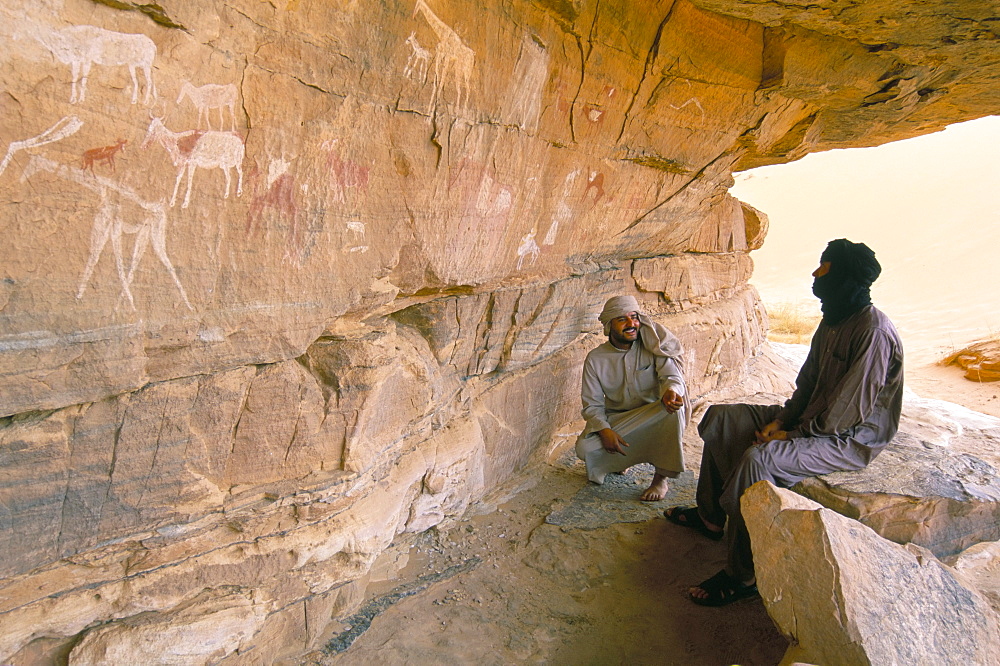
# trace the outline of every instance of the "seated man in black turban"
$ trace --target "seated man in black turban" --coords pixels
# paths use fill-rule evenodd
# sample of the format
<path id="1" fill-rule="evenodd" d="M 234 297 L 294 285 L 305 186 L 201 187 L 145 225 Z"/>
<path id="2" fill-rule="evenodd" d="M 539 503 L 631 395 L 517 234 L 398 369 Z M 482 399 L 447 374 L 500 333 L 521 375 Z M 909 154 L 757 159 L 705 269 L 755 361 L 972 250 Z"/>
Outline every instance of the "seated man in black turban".
<path id="1" fill-rule="evenodd" d="M 756 481 L 767 480 L 780 487 L 789 487 L 809 476 L 865 468 L 890 441 L 898 429 L 903 393 L 903 349 L 897 333 L 889 319 L 871 304 L 869 288 L 882 271 L 870 247 L 840 238 L 829 243 L 814 274 L 813 293 L 821 300 L 822 320 L 813 337 L 808 356 L 797 377 L 793 396 L 782 405 L 714 405 L 708 409 L 698 427 L 705 444 L 698 485 L 696 507 L 674 507 L 664 513 L 671 522 L 696 530 L 714 540 L 727 536 L 728 556 L 726 569 L 689 590 L 689 598 L 699 605 L 720 606 L 757 593 L 749 535 L 740 512 L 740 497 Z"/>

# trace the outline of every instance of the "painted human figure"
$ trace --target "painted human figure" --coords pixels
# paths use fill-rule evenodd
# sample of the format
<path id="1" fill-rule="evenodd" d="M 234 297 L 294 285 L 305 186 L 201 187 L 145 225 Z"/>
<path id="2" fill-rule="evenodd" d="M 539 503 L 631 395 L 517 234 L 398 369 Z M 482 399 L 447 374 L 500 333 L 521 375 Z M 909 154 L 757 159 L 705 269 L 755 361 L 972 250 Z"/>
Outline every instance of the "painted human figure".
<path id="1" fill-rule="evenodd" d="M 821 301 L 823 318 L 811 342 L 809 354 L 797 377 L 795 392 L 783 405 L 714 405 L 707 410 L 698 428 L 705 445 L 695 507 L 673 507 L 664 513 L 671 522 L 696 530 L 716 541 L 726 537 L 728 552 L 726 569 L 689 590 L 689 599 L 700 605 L 719 606 L 758 594 L 749 535 L 741 513 L 740 498 L 746 489 L 761 479 L 786 488 L 809 476 L 864 468 L 886 447 L 897 431 L 901 412 L 903 388 L 903 351 L 900 339 L 889 318 L 871 304 L 869 289 L 882 270 L 873 253 L 865 244 L 839 239 L 829 243 L 814 274 L 813 292 Z"/>

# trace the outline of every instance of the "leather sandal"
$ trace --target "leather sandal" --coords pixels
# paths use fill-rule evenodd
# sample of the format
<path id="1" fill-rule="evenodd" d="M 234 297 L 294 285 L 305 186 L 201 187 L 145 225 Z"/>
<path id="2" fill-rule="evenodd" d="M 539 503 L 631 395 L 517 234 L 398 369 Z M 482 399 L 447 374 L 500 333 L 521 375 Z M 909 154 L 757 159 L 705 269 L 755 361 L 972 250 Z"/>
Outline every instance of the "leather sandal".
<path id="1" fill-rule="evenodd" d="M 722 570 L 714 576 L 701 583 L 697 587 L 705 591 L 708 595 L 704 598 L 692 596 L 689 592 L 689 599 L 696 604 L 704 606 L 715 607 L 724 606 L 745 599 L 760 595 L 756 584 L 747 585 L 740 582 Z"/>
<path id="2" fill-rule="evenodd" d="M 675 524 L 696 530 L 708 538 L 714 541 L 718 541 L 722 539 L 724 535 L 724 531 L 720 530 L 716 531 L 709 529 L 700 516 L 696 507 L 684 507 L 676 506 L 668 509 L 663 512 L 666 519 Z"/>

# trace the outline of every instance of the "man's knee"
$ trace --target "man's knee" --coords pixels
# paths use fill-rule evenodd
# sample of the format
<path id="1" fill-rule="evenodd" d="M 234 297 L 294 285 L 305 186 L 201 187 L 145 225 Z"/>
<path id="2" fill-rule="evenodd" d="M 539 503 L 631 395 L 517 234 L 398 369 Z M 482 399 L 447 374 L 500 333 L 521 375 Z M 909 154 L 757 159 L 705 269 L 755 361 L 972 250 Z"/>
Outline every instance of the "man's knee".
<path id="1" fill-rule="evenodd" d="M 773 460 L 766 446 L 751 445 L 744 451 L 736 473 L 748 474 L 752 477 L 756 478 L 770 471 L 773 464 Z"/>
<path id="2" fill-rule="evenodd" d="M 716 428 L 717 422 L 721 417 L 721 405 L 711 405 L 706 411 L 699 422 L 698 427 L 698 432 L 703 438 L 714 429 Z"/>
<path id="3" fill-rule="evenodd" d="M 586 460 L 587 454 L 598 449 L 603 447 L 598 436 L 592 433 L 590 435 L 578 437 L 575 447 L 575 451 L 579 460 Z"/>
<path id="4" fill-rule="evenodd" d="M 699 435 L 703 441 L 707 451 L 716 450 L 723 442 L 723 436 L 726 431 L 725 423 L 726 419 L 726 409 L 732 405 L 713 405 L 708 408 L 698 424 L 698 431 Z"/>

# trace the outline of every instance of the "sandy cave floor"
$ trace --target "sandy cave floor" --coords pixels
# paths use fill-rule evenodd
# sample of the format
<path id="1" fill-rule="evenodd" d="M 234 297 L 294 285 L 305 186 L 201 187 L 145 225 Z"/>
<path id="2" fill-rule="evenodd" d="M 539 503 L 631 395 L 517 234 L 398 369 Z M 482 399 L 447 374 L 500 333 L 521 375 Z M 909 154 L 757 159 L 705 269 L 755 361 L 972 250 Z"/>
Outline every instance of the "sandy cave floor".
<path id="1" fill-rule="evenodd" d="M 686 598 L 686 589 L 713 574 L 724 566 L 725 546 L 664 520 L 662 510 L 677 504 L 693 504 L 695 480 L 691 470 L 672 481 L 669 495 L 662 502 L 644 503 L 636 499 L 652 478 L 652 467 L 642 464 L 597 486 L 586 481 L 585 468 L 571 450 L 576 433 L 564 432 L 554 441 L 549 461 L 529 466 L 523 474 L 475 505 L 459 523 L 415 535 L 401 535 L 373 567 L 365 603 L 354 616 L 329 627 L 321 649 L 296 662 L 306 664 L 500 664 L 523 663 L 581 665 L 596 664 L 773 665 L 781 661 L 788 644 L 772 624 L 759 597 L 718 609 L 696 606 Z M 921 396 L 947 400 L 1000 417 L 1000 385 L 973 384 L 955 370 L 930 366 L 908 374 L 908 384 Z M 688 469 L 698 469 L 701 442 L 691 427 L 684 438 Z"/>
<path id="2" fill-rule="evenodd" d="M 602 487 L 587 482 L 582 461 L 564 446 L 554 463 L 538 466 L 476 507 L 471 516 L 446 531 L 434 529 L 394 545 L 381 559 L 407 563 L 391 580 L 370 585 L 368 602 L 358 614 L 330 632 L 325 651 L 311 654 L 303 663 L 332 664 L 706 664 L 777 664 L 788 646 L 769 619 L 759 598 L 720 609 L 702 608 L 686 600 L 687 587 L 717 572 L 724 564 L 724 545 L 667 522 L 660 513 L 670 505 L 693 502 L 695 483 L 690 471 L 673 482 L 667 499 L 652 504 L 636 501 L 652 477 L 652 467 L 643 465 L 609 478 Z"/>

